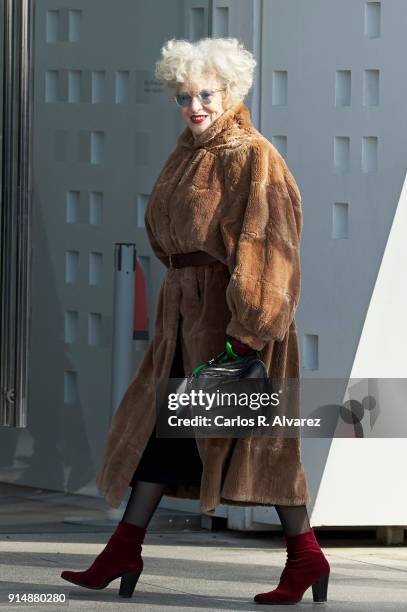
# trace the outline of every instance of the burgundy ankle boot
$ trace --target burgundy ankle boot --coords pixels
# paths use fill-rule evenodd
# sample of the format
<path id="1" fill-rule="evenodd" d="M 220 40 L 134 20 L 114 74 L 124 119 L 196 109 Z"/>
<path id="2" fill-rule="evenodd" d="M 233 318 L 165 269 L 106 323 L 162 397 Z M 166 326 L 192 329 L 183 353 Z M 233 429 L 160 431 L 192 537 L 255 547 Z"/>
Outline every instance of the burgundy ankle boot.
<path id="1" fill-rule="evenodd" d="M 301 600 L 305 591 L 312 585 L 313 602 L 327 602 L 327 594 L 330 566 L 319 545 L 312 528 L 307 532 L 292 536 L 286 536 L 287 552 L 287 560 L 279 581 L 277 588 L 270 592 L 257 594 L 254 598 L 254 602 L 268 604 L 295 604 Z"/>
<path id="2" fill-rule="evenodd" d="M 119 596 L 124 597 L 131 597 L 143 568 L 143 561 L 141 555 L 143 541 L 146 533 L 146 529 L 121 520 L 105 547 L 86 571 L 64 571 L 60 574 L 62 578 L 77 585 L 92 589 L 103 589 L 116 578 L 121 577 Z"/>

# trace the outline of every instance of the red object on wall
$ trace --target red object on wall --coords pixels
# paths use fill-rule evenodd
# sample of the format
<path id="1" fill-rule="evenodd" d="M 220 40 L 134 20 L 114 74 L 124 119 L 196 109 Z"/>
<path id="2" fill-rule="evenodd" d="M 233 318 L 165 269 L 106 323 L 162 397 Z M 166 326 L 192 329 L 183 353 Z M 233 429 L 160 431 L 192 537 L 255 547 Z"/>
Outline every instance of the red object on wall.
<path id="1" fill-rule="evenodd" d="M 133 327 L 133 339 L 148 339 L 148 320 L 147 297 L 146 283 L 144 274 L 139 262 L 136 259 L 135 278 L 134 312 Z"/>

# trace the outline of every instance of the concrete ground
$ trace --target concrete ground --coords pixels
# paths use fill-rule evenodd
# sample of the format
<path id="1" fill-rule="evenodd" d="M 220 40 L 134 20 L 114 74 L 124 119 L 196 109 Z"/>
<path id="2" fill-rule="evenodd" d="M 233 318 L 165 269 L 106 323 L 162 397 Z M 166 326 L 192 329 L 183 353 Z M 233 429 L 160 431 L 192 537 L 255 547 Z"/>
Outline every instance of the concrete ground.
<path id="1" fill-rule="evenodd" d="M 200 528 L 200 516 L 159 509 L 150 525 L 143 549 L 145 568 L 132 599 L 118 598 L 119 579 L 102 591 L 94 591 L 68 584 L 59 577 L 63 569 L 86 569 L 102 549 L 113 529 L 106 523 L 107 509 L 104 500 L 3 484 L 0 488 L 0 560 L 1 570 L 0 593 L 0 610 L 28 609 L 62 611 L 68 604 L 23 605 L 9 603 L 7 597 L 11 592 L 64 593 L 69 599 L 69 611 L 115 611 L 120 610 L 155 611 L 187 611 L 260 610 L 269 609 L 251 601 L 255 593 L 270 590 L 276 586 L 286 558 L 285 544 L 281 534 L 274 532 L 245 533 L 234 531 L 209 531 Z M 407 543 L 391 546 L 377 546 L 374 532 L 331 532 L 316 530 L 317 537 L 331 565 L 331 572 L 327 604 L 313 604 L 310 588 L 297 608 L 357 612 L 393 612 L 407 610 Z M 274 606 L 273 610 L 286 610 L 287 606 Z M 91 525 L 93 519 L 98 519 L 101 523 Z"/>

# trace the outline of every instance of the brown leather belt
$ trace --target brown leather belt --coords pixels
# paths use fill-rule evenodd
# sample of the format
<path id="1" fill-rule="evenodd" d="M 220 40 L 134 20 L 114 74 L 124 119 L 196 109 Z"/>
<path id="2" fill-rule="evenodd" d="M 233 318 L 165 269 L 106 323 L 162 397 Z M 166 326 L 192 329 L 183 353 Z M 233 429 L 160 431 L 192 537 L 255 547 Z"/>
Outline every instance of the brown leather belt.
<path id="1" fill-rule="evenodd" d="M 184 253 L 172 254 L 167 257 L 169 267 L 180 268 L 190 266 L 196 266 L 210 264 L 219 261 L 219 260 L 207 253 L 203 251 L 193 251 L 195 252 Z"/>

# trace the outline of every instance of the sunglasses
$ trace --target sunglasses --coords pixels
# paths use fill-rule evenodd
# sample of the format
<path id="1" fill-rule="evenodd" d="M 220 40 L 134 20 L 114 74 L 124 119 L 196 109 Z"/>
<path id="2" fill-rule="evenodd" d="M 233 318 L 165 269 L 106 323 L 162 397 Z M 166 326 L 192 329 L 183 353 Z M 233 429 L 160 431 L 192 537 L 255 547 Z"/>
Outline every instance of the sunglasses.
<path id="1" fill-rule="evenodd" d="M 221 88 L 223 89 L 213 90 L 214 91 L 203 90 L 197 95 L 202 105 L 207 105 L 211 103 L 213 99 L 213 94 L 220 91 L 223 91 L 227 88 Z M 191 105 L 193 97 L 187 93 L 183 92 L 174 96 L 174 100 L 179 107 L 187 107 Z"/>

